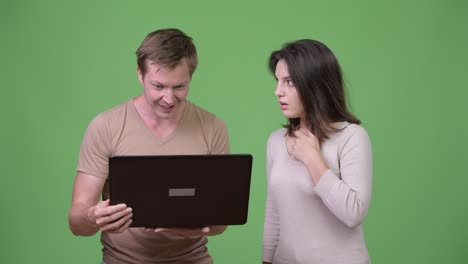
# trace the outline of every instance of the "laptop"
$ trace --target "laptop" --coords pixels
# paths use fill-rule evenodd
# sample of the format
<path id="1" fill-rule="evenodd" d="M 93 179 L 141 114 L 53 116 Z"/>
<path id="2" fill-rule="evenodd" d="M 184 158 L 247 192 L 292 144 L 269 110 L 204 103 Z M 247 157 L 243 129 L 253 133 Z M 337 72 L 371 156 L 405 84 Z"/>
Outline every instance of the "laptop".
<path id="1" fill-rule="evenodd" d="M 155 156 L 114 156 L 109 159 L 109 181 L 110 201 L 111 205 L 123 203 L 132 208 L 133 220 L 130 227 L 146 227 L 150 228 L 163 227 L 179 227 L 186 228 L 219 225 L 241 225 L 247 223 L 252 164 L 252 154 L 223 154 L 221 155 L 177 155 Z"/>

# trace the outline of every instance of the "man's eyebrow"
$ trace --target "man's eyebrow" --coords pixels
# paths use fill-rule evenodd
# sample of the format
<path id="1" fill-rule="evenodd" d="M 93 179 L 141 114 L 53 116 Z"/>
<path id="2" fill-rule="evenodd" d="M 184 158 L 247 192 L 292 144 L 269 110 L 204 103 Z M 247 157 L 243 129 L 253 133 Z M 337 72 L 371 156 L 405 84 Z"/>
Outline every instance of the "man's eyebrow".
<path id="1" fill-rule="evenodd" d="M 153 81 L 149 82 L 153 85 L 156 85 L 167 86 L 167 85 L 158 81 Z M 184 86 L 188 84 L 188 81 L 186 81 L 173 85 L 176 86 Z"/>

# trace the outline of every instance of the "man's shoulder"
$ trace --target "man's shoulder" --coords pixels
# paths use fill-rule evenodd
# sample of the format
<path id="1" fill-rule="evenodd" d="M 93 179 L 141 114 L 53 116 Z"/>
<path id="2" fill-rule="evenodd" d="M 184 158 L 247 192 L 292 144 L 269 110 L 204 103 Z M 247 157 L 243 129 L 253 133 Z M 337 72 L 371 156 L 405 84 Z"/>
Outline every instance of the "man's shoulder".
<path id="1" fill-rule="evenodd" d="M 220 118 L 211 112 L 206 110 L 203 108 L 191 102 L 187 101 L 187 106 L 189 110 L 190 115 L 195 116 L 196 116 L 199 121 L 204 124 L 206 123 L 219 122 L 223 122 Z"/>
<path id="2" fill-rule="evenodd" d="M 130 99 L 117 105 L 98 114 L 99 115 L 104 116 L 102 117 L 110 118 L 121 115 L 126 112 L 131 105 L 133 99 Z"/>
<path id="3" fill-rule="evenodd" d="M 130 99 L 111 108 L 103 111 L 94 116 L 89 125 L 89 126 L 94 127 L 109 127 L 110 123 L 115 123 L 119 124 L 125 117 L 126 112 L 127 113 L 129 105 L 130 104 L 132 103 L 132 100 Z"/>

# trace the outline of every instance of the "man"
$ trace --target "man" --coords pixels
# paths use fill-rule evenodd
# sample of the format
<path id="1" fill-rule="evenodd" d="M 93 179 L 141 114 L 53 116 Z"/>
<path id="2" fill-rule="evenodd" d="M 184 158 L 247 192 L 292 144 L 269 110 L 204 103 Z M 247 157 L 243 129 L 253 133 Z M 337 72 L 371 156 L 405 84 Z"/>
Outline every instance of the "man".
<path id="1" fill-rule="evenodd" d="M 69 226 L 74 235 L 90 236 L 101 230 L 101 242 L 103 246 L 103 260 L 105 264 L 125 263 L 213 263 L 206 247 L 206 236 L 220 234 L 225 230 L 225 226 L 206 227 L 197 229 L 157 228 L 159 229 L 128 228 L 132 220 L 132 209 L 123 204 L 110 206 L 107 181 L 109 157 L 116 155 L 159 155 L 182 154 L 229 154 L 229 142 L 227 128 L 221 119 L 186 100 L 192 75 L 198 63 L 196 50 L 191 38 L 178 29 L 161 29 L 148 34 L 137 51 L 137 72 L 139 81 L 144 89 L 142 94 L 96 116 L 88 126 L 81 145 L 76 177 L 73 190 L 72 204 L 69 214 Z M 106 199 L 100 202 L 101 193 Z"/>

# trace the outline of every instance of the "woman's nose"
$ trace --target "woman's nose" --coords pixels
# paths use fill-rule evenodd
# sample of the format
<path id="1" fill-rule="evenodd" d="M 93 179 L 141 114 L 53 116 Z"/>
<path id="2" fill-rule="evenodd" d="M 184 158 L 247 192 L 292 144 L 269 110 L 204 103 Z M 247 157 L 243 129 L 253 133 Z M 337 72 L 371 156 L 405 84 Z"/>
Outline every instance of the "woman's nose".
<path id="1" fill-rule="evenodd" d="M 279 83 L 277 85 L 274 93 L 276 97 L 279 97 L 284 95 L 283 92 L 282 88 Z"/>

